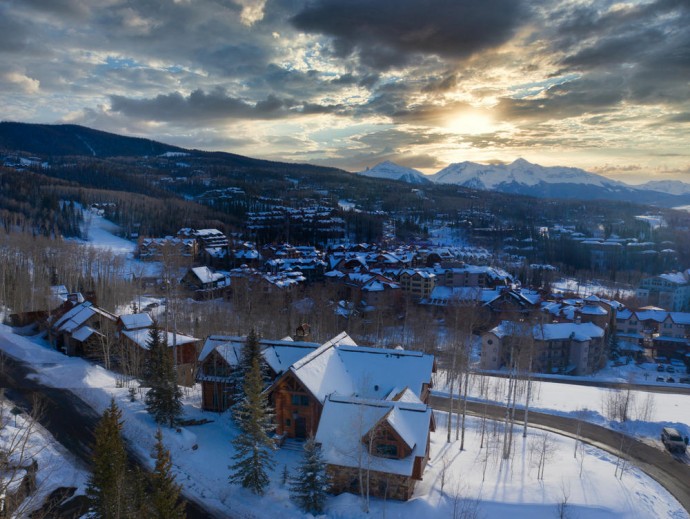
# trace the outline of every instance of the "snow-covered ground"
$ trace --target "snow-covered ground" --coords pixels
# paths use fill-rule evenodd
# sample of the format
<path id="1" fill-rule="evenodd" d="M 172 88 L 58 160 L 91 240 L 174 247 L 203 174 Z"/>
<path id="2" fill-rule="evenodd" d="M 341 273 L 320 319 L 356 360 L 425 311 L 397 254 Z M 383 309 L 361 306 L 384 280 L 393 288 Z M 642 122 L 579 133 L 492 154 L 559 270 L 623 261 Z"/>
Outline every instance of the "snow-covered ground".
<path id="1" fill-rule="evenodd" d="M 429 240 L 433 245 L 443 247 L 447 246 L 454 247 L 466 247 L 467 243 L 463 236 L 462 230 L 445 225 L 441 226 L 431 226 L 429 229 Z"/>
<path id="2" fill-rule="evenodd" d="M 445 444 L 445 413 L 437 413 L 438 431 L 432 435 L 431 461 L 411 500 L 405 503 L 372 499 L 371 514 L 362 512 L 360 497 L 347 494 L 328 498 L 326 516 L 336 518 L 378 517 L 407 518 L 451 516 L 457 492 L 465 500 L 463 506 L 472 507 L 474 499 L 482 517 L 501 518 L 508 512 L 516 518 L 555 516 L 557 504 L 567 495 L 569 509 L 580 517 L 609 518 L 671 517 L 677 519 L 689 517 L 679 504 L 660 486 L 636 469 L 630 467 L 620 481 L 615 474 L 615 460 L 611 455 L 587 446 L 584 451 L 583 476 L 579 476 L 581 457 L 573 458 L 574 440 L 551 435 L 549 441 L 549 458 L 542 481 L 537 476 L 535 444 L 541 441 L 541 432 L 532 432 L 526 441 L 517 438 L 512 461 L 502 463 L 497 446 L 500 431 L 486 448 L 480 449 L 480 423 L 470 419 L 465 451 L 460 452 L 458 443 Z M 186 418 L 210 418 L 212 423 L 175 430 L 163 429 L 164 440 L 171 452 L 177 481 L 183 485 L 186 493 L 200 501 L 217 514 L 271 519 L 305 517 L 289 499 L 289 492 L 280 480 L 284 465 L 293 473 L 301 453 L 282 449 L 276 452 L 270 486 L 266 495 L 260 498 L 228 482 L 232 451 L 231 441 L 238 432 L 226 414 L 220 415 L 201 411 L 198 386 L 186 392 L 184 410 Z M 29 338 L 16 335 L 7 326 L 0 326 L 0 348 L 10 355 L 35 366 L 43 383 L 56 387 L 68 388 L 101 413 L 114 397 L 123 412 L 125 437 L 142 458 L 150 463 L 156 425 L 144 409 L 140 393 L 132 403 L 122 378 L 80 358 L 67 357 L 50 349 L 40 337 Z M 551 397 L 542 385 L 535 399 L 544 407 L 551 405 Z M 444 492 L 440 492 L 444 465 L 446 473 Z"/>
<path id="3" fill-rule="evenodd" d="M 73 487 L 77 489 L 75 494 L 85 494 L 88 475 L 86 469 L 32 417 L 23 413 L 15 415 L 10 411 L 15 407 L 10 400 L 0 400 L 0 452 L 8 453 L 10 466 L 29 466 L 34 459 L 37 463 L 36 484 L 36 492 L 27 498 L 16 511 L 16 517 L 27 517 L 28 513 L 40 507 L 45 500 L 52 492 L 61 487 Z M 5 475 L 0 467 L 0 480 Z"/>
<path id="4" fill-rule="evenodd" d="M 107 250 L 125 257 L 128 274 L 138 277 L 145 276 L 157 276 L 160 272 L 161 266 L 159 262 L 146 262 L 135 259 L 134 254 L 136 247 L 136 243 L 117 236 L 119 230 L 119 226 L 100 215 L 97 211 L 85 210 L 84 215 L 85 220 L 84 227 L 86 231 L 86 242 L 91 246 L 97 249 Z"/>
<path id="5" fill-rule="evenodd" d="M 581 297 L 586 297 L 590 295 L 599 295 L 611 298 L 630 298 L 635 296 L 635 290 L 628 288 L 618 288 L 610 286 L 605 286 L 597 282 L 591 281 L 582 283 L 575 279 L 571 278 L 564 278 L 551 283 L 551 287 L 554 292 L 563 292 L 574 293 Z"/>
<path id="6" fill-rule="evenodd" d="M 620 390 L 553 382 L 533 381 L 530 402 L 530 409 L 537 411 L 580 419 L 630 434 L 658 447 L 663 450 L 659 437 L 662 428 L 668 426 L 675 427 L 684 435 L 690 435 L 690 395 L 644 391 L 630 391 L 629 419 L 624 422 L 612 418 L 610 408 L 612 403 L 617 397 L 626 394 L 625 390 Z M 484 400 L 503 405 L 507 392 L 507 378 L 477 375 L 473 378 L 469 392 L 470 398 L 477 400 Z M 448 395 L 448 389 L 440 375 L 434 393 L 441 395 Z M 524 392 L 517 404 L 522 407 L 526 401 Z M 598 381 L 607 377 L 596 377 Z M 618 377 L 609 377 L 614 380 Z"/>

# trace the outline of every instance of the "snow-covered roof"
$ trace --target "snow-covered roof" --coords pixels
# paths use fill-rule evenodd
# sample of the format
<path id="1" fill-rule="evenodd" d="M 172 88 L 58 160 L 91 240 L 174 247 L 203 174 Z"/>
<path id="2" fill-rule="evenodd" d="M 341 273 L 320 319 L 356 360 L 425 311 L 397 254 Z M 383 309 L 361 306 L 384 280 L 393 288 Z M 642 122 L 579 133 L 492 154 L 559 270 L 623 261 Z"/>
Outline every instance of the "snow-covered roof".
<path id="1" fill-rule="evenodd" d="M 261 339 L 259 342 L 262 355 L 267 364 L 275 373 L 280 374 L 296 362 L 317 348 L 320 344 L 311 342 L 294 341 L 289 337 L 279 340 L 273 340 Z M 199 362 L 205 360 L 214 349 L 231 366 L 237 366 L 240 361 L 243 349 L 246 343 L 247 337 L 243 336 L 209 336 L 205 342 L 199 357 Z"/>
<path id="2" fill-rule="evenodd" d="M 404 350 L 363 347 L 357 346 L 345 332 L 318 348 L 292 366 L 290 370 L 318 400 L 323 402 L 327 395 L 334 393 L 376 399 L 384 399 L 395 387 L 407 387 L 419 398 L 424 384 L 430 383 L 433 366 L 433 356 L 419 352 Z"/>
<path id="3" fill-rule="evenodd" d="M 85 301 L 72 308 L 56 321 L 52 327 L 55 331 L 71 333 L 83 324 L 94 315 L 98 314 L 115 322 L 115 316 L 98 308 L 88 301 Z"/>
<path id="4" fill-rule="evenodd" d="M 684 272 L 675 272 L 673 273 L 667 273 L 659 275 L 658 277 L 664 280 L 674 284 L 681 284 L 679 285 L 687 284 L 688 280 Z"/>
<path id="5" fill-rule="evenodd" d="M 429 304 L 446 304 L 452 301 L 472 301 L 486 303 L 496 299 L 500 292 L 494 289 L 485 289 L 478 287 L 459 287 L 437 286 L 433 288 L 429 298 L 425 302 Z"/>
<path id="6" fill-rule="evenodd" d="M 536 325 L 532 327 L 532 334 L 535 340 L 560 340 L 573 339 L 579 341 L 586 341 L 595 338 L 603 337 L 604 333 L 603 329 L 592 323 L 550 323 L 552 324 Z M 524 335 L 528 329 L 521 323 L 517 323 L 510 321 L 504 321 L 500 324 L 490 331 L 498 337 L 502 337 L 520 335 Z"/>
<path id="7" fill-rule="evenodd" d="M 626 320 L 633 316 L 633 312 L 629 309 L 625 308 L 621 308 L 623 309 L 618 310 L 616 316 L 617 320 Z"/>
<path id="8" fill-rule="evenodd" d="M 150 329 L 139 329 L 137 330 L 128 330 L 122 331 L 123 335 L 127 337 L 143 349 L 148 350 L 149 348 L 148 342 L 150 338 Z M 177 346 L 199 341 L 199 339 L 178 333 L 174 335 L 173 332 L 167 332 L 167 345 L 172 348 L 174 343 Z M 163 336 L 165 337 L 165 332 L 162 331 Z"/>
<path id="9" fill-rule="evenodd" d="M 609 313 L 603 308 L 595 304 L 589 304 L 582 307 L 579 311 L 584 315 L 594 315 L 603 316 Z"/>
<path id="10" fill-rule="evenodd" d="M 226 277 L 223 274 L 212 271 L 208 266 L 204 266 L 200 267 L 196 267 L 191 269 L 194 274 L 199 280 L 203 284 L 217 282 L 222 280 Z"/>
<path id="11" fill-rule="evenodd" d="M 673 322 L 677 324 L 690 325 L 690 313 L 684 312 L 670 312 L 669 314 Z"/>
<path id="12" fill-rule="evenodd" d="M 139 313 L 135 314 L 131 314 L 121 315 L 120 319 L 125 329 L 130 330 L 138 329 L 143 328 L 148 328 L 153 326 L 153 320 L 148 313 Z"/>
<path id="13" fill-rule="evenodd" d="M 395 387 L 384 399 L 389 400 L 395 401 L 413 403 L 422 403 L 418 396 L 412 391 L 406 387 L 402 389 L 399 387 Z"/>
<path id="14" fill-rule="evenodd" d="M 315 440 L 320 443 L 324 463 L 349 467 L 358 467 L 363 458 L 371 470 L 407 476 L 411 476 L 413 472 L 415 457 L 424 457 L 432 419 L 432 410 L 424 404 L 385 400 L 369 400 L 332 395 L 325 400 Z M 368 454 L 367 444 L 361 439 L 384 421 L 399 435 L 412 451 L 411 455 L 401 459 L 386 458 Z"/>
<path id="15" fill-rule="evenodd" d="M 72 338 L 80 342 L 84 342 L 95 333 L 96 334 L 101 335 L 100 333 L 88 326 L 83 326 L 72 333 Z"/>
<path id="16" fill-rule="evenodd" d="M 640 321 L 645 321 L 649 320 L 654 321 L 660 323 L 664 321 L 668 316 L 668 312 L 664 310 L 658 309 L 653 310 L 637 310 L 635 313 Z"/>

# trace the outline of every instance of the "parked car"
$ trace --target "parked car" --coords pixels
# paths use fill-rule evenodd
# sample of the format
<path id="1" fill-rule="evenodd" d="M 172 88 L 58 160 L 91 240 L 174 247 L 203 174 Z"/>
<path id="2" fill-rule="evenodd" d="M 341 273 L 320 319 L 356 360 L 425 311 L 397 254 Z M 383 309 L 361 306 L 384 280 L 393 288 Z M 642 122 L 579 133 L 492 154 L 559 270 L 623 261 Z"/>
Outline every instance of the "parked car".
<path id="1" fill-rule="evenodd" d="M 666 380 L 666 382 L 671 383 L 675 383 L 675 379 L 672 377 L 668 377 Z"/>
<path id="2" fill-rule="evenodd" d="M 657 370 L 658 372 L 662 372 L 666 369 L 665 368 L 663 364 L 658 364 L 657 366 Z"/>
<path id="3" fill-rule="evenodd" d="M 675 368 L 673 366 L 669 365 L 665 367 L 666 371 L 666 372 L 671 373 L 675 373 Z"/>
<path id="4" fill-rule="evenodd" d="M 682 377 L 684 378 L 680 378 L 679 382 L 682 383 L 686 384 L 690 384 L 690 377 Z"/>
<path id="5" fill-rule="evenodd" d="M 671 427 L 663 427 L 661 434 L 661 441 L 669 452 L 682 454 L 686 452 L 687 444 L 687 437 L 684 439 L 676 429 Z"/>
<path id="6" fill-rule="evenodd" d="M 665 381 L 664 377 L 660 376 L 659 375 L 656 379 L 656 382 L 663 382 Z"/>

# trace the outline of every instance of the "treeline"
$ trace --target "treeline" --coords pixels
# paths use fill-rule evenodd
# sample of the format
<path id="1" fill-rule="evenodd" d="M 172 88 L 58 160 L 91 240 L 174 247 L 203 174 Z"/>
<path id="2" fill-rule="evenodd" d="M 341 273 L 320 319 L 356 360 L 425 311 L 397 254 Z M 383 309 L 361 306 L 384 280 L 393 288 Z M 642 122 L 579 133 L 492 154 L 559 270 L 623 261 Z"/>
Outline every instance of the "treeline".
<path id="1" fill-rule="evenodd" d="M 128 271 L 124 258 L 106 250 L 100 250 L 77 243 L 19 232 L 8 234 L 0 229 L 0 309 L 8 310 L 8 313 L 46 310 L 57 305 L 51 295 L 51 286 L 56 284 L 65 285 L 70 291 L 96 294 L 100 306 L 111 311 L 132 301 L 136 288 L 128 279 Z"/>
<path id="2" fill-rule="evenodd" d="M 6 233 L 15 230 L 48 237 L 52 236 L 81 237 L 81 224 L 83 220 L 82 210 L 72 201 L 63 204 L 59 195 L 59 188 L 69 186 L 64 182 L 55 180 L 40 174 L 24 171 L 20 172 L 0 167 L 0 224 Z"/>

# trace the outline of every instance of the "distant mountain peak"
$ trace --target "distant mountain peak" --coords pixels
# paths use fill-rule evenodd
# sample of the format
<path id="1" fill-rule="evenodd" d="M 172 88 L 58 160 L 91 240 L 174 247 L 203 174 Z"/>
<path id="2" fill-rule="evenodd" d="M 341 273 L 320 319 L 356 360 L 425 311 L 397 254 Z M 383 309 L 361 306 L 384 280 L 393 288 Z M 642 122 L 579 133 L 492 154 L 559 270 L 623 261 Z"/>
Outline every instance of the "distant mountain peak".
<path id="1" fill-rule="evenodd" d="M 525 159 L 523 158 L 518 158 L 510 164 L 512 165 L 510 166 L 535 166 L 535 164 L 531 163 Z"/>
<path id="2" fill-rule="evenodd" d="M 381 179 L 401 181 L 413 184 L 427 184 L 431 182 L 425 175 L 417 170 L 398 165 L 391 161 L 386 160 L 367 170 L 358 172 L 357 174 L 368 177 Z"/>

